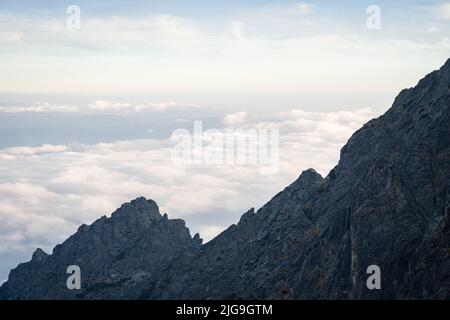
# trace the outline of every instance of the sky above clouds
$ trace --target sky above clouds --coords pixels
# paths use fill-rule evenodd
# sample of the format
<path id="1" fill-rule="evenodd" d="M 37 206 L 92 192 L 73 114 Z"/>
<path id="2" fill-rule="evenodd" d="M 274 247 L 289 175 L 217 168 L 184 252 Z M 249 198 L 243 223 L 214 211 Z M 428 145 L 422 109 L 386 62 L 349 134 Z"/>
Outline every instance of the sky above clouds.
<path id="1" fill-rule="evenodd" d="M 125 1 L 19 1 L 0 1 L 0 282 L 7 278 L 8 270 L 29 259 L 36 246 L 49 251 L 84 223 L 91 223 L 102 215 L 108 215 L 123 203 L 142 195 L 155 200 L 169 217 L 185 219 L 189 228 L 208 240 L 239 219 L 240 215 L 251 207 L 258 208 L 300 175 L 301 171 L 313 167 L 324 176 L 337 164 L 340 149 L 362 124 L 386 111 L 399 91 L 412 86 L 427 73 L 441 66 L 450 55 L 450 1 L 307 1 Z M 202 121 L 203 129 L 234 130 L 278 128 L 280 133 L 279 170 L 275 175 L 261 175 L 258 165 L 238 165 L 174 164 L 170 158 L 173 145 L 171 134 L 178 129 L 193 131 L 195 121 Z M 368 6 L 374 4 L 381 9 L 381 28 L 373 31 L 366 26 Z M 81 9 L 81 29 L 72 30 L 67 27 L 67 6 L 74 4 Z"/>
<path id="2" fill-rule="evenodd" d="M 268 93 L 276 94 L 323 93 L 392 93 L 413 84 L 413 80 L 441 64 L 449 52 L 449 1 L 377 1 L 381 11 L 381 30 L 371 30 L 366 27 L 368 2 L 353 1 L 337 4 L 331 1 L 304 3 L 292 1 L 98 1 L 77 1 L 81 12 L 81 29 L 68 30 L 66 8 L 70 4 L 63 1 L 12 1 L 3 3 L 0 12 L 0 87 L 1 92 L 20 92 L 94 94 L 145 94 Z"/>

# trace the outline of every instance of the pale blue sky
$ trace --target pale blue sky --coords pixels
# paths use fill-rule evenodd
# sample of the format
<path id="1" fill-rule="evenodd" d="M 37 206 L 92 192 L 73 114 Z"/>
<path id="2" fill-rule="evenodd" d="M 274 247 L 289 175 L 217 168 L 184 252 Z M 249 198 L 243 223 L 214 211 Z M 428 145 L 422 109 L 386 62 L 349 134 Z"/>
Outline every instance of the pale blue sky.
<path id="1" fill-rule="evenodd" d="M 406 86 L 412 85 L 410 80 L 441 64 L 450 53 L 450 1 L 379 1 L 375 3 L 381 10 L 381 30 L 369 30 L 366 26 L 368 1 L 318 1 L 312 2 L 282 1 L 3 1 L 0 8 L 0 93 L 38 93 L 92 95 L 112 94 L 129 95 L 174 95 L 237 94 L 371 94 L 391 94 Z M 81 10 L 81 30 L 69 30 L 66 26 L 67 15 L 65 11 L 69 4 L 77 4 Z"/>

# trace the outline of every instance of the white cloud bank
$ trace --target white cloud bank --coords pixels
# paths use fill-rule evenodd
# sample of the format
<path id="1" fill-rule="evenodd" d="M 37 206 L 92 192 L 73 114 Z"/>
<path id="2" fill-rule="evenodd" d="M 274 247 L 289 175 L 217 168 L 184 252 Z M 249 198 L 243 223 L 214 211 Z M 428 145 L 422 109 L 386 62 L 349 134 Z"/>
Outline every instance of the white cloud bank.
<path id="1" fill-rule="evenodd" d="M 234 113 L 226 115 L 223 120 L 223 123 L 227 125 L 237 125 L 242 124 L 244 123 L 247 116 L 247 112 L 236 112 L 238 113 Z"/>
<path id="2" fill-rule="evenodd" d="M 199 232 L 208 240 L 230 224 L 236 222 L 239 215 L 251 207 L 259 207 L 296 178 L 302 170 L 312 167 L 325 175 L 337 162 L 340 149 L 353 132 L 374 115 L 370 109 L 324 113 L 305 112 L 299 109 L 268 115 L 241 114 L 224 117 L 234 129 L 263 128 L 280 128 L 280 169 L 278 175 L 268 176 L 261 175 L 258 166 L 246 165 L 203 165 L 175 164 L 170 161 L 171 140 L 139 140 L 89 145 L 76 144 L 66 145 L 46 145 L 35 147 L 14 147 L 0 150 L 0 254 L 31 253 L 36 246 L 48 250 L 74 232 L 80 224 L 92 222 L 101 216 L 112 212 L 123 203 L 142 195 L 156 200 L 163 211 L 171 217 L 184 217 L 193 221 L 198 214 L 202 217 L 201 222 L 187 224 L 193 232 Z"/>

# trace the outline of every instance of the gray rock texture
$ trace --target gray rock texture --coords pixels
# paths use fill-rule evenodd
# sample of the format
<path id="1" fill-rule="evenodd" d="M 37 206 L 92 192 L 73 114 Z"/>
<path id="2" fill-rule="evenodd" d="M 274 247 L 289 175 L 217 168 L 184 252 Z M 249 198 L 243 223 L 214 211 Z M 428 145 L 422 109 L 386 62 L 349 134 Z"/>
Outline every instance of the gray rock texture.
<path id="1" fill-rule="evenodd" d="M 256 212 L 252 209 L 245 213 L 237 223 L 203 246 L 198 234 L 192 239 L 182 220 L 170 220 L 160 215 L 156 203 L 140 198 L 122 206 L 109 218 L 102 218 L 90 226 L 83 226 L 64 243 L 56 247 L 50 256 L 38 249 L 31 260 L 12 270 L 8 280 L 0 289 L 0 298 L 5 299 L 105 299 L 109 298 L 130 299 L 450 299 L 450 63 L 450 59 L 441 69 L 428 75 L 415 87 L 401 91 L 389 112 L 378 118 L 370 121 L 354 134 L 343 148 L 338 165 L 324 179 L 312 169 L 303 172 L 298 179 Z M 65 267 L 73 264 L 81 266 L 83 289 L 67 291 Z M 369 290 L 366 285 L 367 269 L 371 264 L 381 267 L 381 290 Z"/>
<path id="2" fill-rule="evenodd" d="M 8 281 L 0 288 L 0 298 L 15 299 L 49 299 L 53 298 L 66 299 L 116 299 L 124 297 L 121 288 L 135 285 L 147 277 L 151 277 L 156 267 L 183 252 L 196 251 L 202 244 L 197 234 L 192 240 L 183 220 L 168 220 L 167 215 L 161 216 L 157 205 L 154 201 L 145 199 L 141 197 L 126 204 L 114 212 L 110 218 L 103 217 L 96 221 L 91 226 L 82 225 L 77 232 L 63 243 L 55 247 L 52 254 L 48 255 L 40 249 L 36 250 L 30 262 L 21 264 L 10 273 Z M 78 265 L 81 270 L 82 290 L 67 290 L 66 280 L 71 275 L 66 273 L 69 265 Z"/>

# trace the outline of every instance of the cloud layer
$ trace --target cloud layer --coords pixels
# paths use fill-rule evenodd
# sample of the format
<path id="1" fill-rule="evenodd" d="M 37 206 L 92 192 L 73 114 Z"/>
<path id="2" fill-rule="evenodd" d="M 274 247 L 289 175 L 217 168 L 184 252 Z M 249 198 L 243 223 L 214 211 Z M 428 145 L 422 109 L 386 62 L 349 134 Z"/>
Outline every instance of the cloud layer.
<path id="1" fill-rule="evenodd" d="M 324 113 L 307 112 L 297 109 L 288 112 L 260 115 L 239 113 L 225 116 L 228 130 L 244 130 L 252 128 L 280 128 L 280 169 L 277 175 L 262 176 L 257 165 L 217 165 L 172 163 L 170 159 L 172 143 L 170 139 L 164 140 L 153 140 L 149 139 L 87 145 L 74 143 L 67 145 L 44 145 L 37 147 L 15 147 L 0 150 L 0 257 L 13 255 L 18 259 L 8 259 L 7 265 L 0 266 L 1 273 L 14 266 L 11 261 L 18 262 L 38 247 L 48 250 L 74 232 L 80 224 L 92 222 L 99 217 L 110 213 L 122 203 L 142 195 L 157 201 L 163 212 L 167 212 L 170 217 L 185 218 L 192 232 L 199 232 L 208 240 L 229 225 L 236 222 L 240 214 L 250 207 L 259 207 L 296 178 L 302 170 L 312 167 L 325 175 L 337 162 L 340 149 L 353 132 L 374 115 L 370 109 Z"/>

